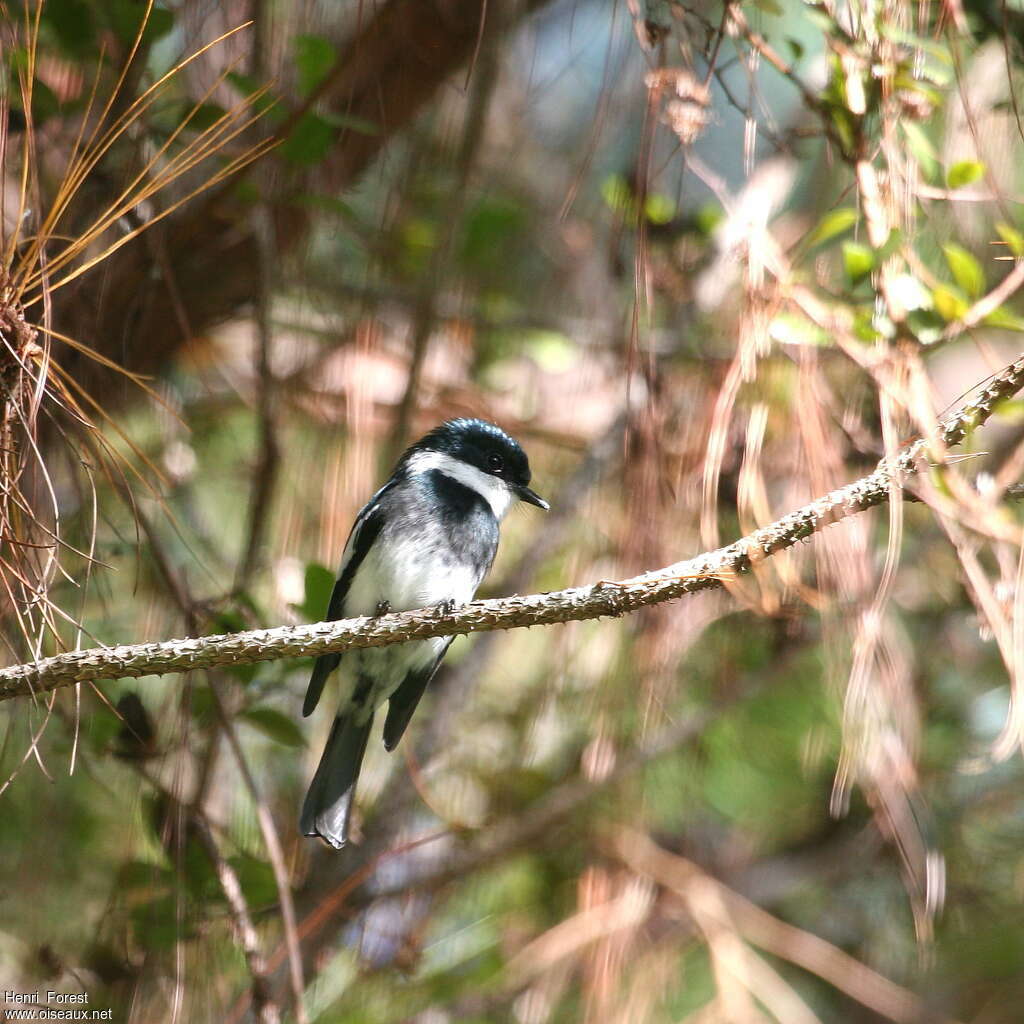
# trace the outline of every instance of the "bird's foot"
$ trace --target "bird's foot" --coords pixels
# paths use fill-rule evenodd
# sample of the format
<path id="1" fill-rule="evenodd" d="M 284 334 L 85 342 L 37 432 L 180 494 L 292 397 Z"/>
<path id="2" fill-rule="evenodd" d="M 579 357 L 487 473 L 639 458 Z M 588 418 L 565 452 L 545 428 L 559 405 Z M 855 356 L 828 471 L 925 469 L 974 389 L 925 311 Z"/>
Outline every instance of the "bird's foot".
<path id="1" fill-rule="evenodd" d="M 383 599 L 376 604 L 375 615 L 379 617 L 390 613 L 391 609 L 390 601 Z"/>
<path id="2" fill-rule="evenodd" d="M 446 617 L 452 614 L 459 605 L 454 599 L 448 599 L 435 604 L 435 614 L 440 618 Z"/>

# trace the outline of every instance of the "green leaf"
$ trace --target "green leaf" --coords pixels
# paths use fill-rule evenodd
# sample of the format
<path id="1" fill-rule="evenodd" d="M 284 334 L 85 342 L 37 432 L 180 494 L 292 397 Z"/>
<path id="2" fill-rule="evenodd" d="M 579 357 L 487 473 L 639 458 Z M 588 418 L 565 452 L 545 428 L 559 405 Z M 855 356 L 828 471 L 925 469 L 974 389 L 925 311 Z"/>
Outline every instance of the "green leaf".
<path id="1" fill-rule="evenodd" d="M 636 204 L 632 190 L 624 176 L 617 174 L 612 174 L 605 178 L 600 187 L 600 192 L 605 203 L 612 212 L 625 216 L 635 216 L 635 208 Z"/>
<path id="2" fill-rule="evenodd" d="M 321 117 L 311 112 L 306 112 L 299 120 L 279 150 L 286 159 L 295 164 L 306 166 L 318 163 L 324 158 L 334 142 L 336 129 Z"/>
<path id="3" fill-rule="evenodd" d="M 887 238 L 881 247 L 876 252 L 876 262 L 883 262 L 893 255 L 902 242 L 902 231 L 898 228 L 891 229 Z"/>
<path id="4" fill-rule="evenodd" d="M 564 373 L 579 363 L 579 352 L 576 345 L 565 334 L 552 330 L 533 329 L 527 332 L 523 345 L 524 349 L 546 373 Z"/>
<path id="5" fill-rule="evenodd" d="M 842 246 L 844 269 L 852 284 L 856 284 L 869 275 L 875 266 L 875 254 L 868 246 L 852 241 L 845 241 Z"/>
<path id="6" fill-rule="evenodd" d="M 108 0 L 106 6 L 111 28 L 124 44 L 131 45 L 138 35 L 146 9 L 146 4 L 131 0 Z M 174 14 L 164 7 L 153 6 L 141 34 L 143 45 L 151 45 L 171 32 L 174 26 Z"/>
<path id="7" fill-rule="evenodd" d="M 502 195 L 483 196 L 467 211 L 464 230 L 459 249 L 459 261 L 467 270 L 476 275 L 489 271 L 504 274 L 509 254 L 517 251 L 527 233 L 528 222 L 526 210 L 515 201 Z M 434 237 L 430 238 L 430 245 L 434 245 Z"/>
<path id="8" fill-rule="evenodd" d="M 962 247 L 954 243 L 946 243 L 942 248 L 948 265 L 957 284 L 968 297 L 976 300 L 984 291 L 985 283 L 984 274 L 980 265 L 973 255 Z"/>
<path id="9" fill-rule="evenodd" d="M 997 232 L 1010 251 L 1013 256 L 1018 259 L 1024 257 L 1024 235 L 1012 226 L 1004 222 L 997 222 L 995 226 Z"/>
<path id="10" fill-rule="evenodd" d="M 647 197 L 644 207 L 644 211 L 647 221 L 657 225 L 669 224 L 676 215 L 676 204 L 672 199 L 661 193 L 652 193 Z"/>
<path id="11" fill-rule="evenodd" d="M 825 214 L 807 238 L 808 246 L 813 247 L 824 243 L 847 231 L 857 223 L 858 217 L 856 209 L 849 207 L 839 207 Z"/>
<path id="12" fill-rule="evenodd" d="M 950 189 L 957 189 L 973 183 L 983 176 L 986 169 L 984 164 L 976 161 L 961 161 L 952 165 L 947 172 L 947 184 Z"/>
<path id="13" fill-rule="evenodd" d="M 298 610 L 308 622 L 321 622 L 327 613 L 335 582 L 335 573 L 319 563 L 311 562 L 306 565 L 304 577 L 304 600 Z"/>
<path id="14" fill-rule="evenodd" d="M 969 307 L 967 301 L 960 294 L 950 287 L 939 285 L 933 289 L 932 295 L 935 308 L 947 323 L 960 319 Z"/>
<path id="15" fill-rule="evenodd" d="M 320 115 L 322 119 L 333 127 L 371 136 L 379 135 L 381 131 L 379 124 L 368 120 L 351 115 L 343 114 L 333 111 L 325 110 Z"/>
<path id="16" fill-rule="evenodd" d="M 226 114 L 225 110 L 221 105 L 214 103 L 205 103 L 196 108 L 188 122 L 188 129 L 197 132 L 203 132 L 210 128 Z M 191 108 L 183 113 L 187 115 Z"/>
<path id="17" fill-rule="evenodd" d="M 982 321 L 984 325 L 1013 331 L 1024 332 L 1024 318 L 1009 311 L 1004 306 L 1000 306 L 987 315 Z"/>
<path id="18" fill-rule="evenodd" d="M 904 120 L 901 124 L 910 152 L 914 157 L 927 180 L 934 180 L 938 169 L 939 164 L 933 144 L 921 126 L 913 121 Z"/>
<path id="19" fill-rule="evenodd" d="M 923 345 L 932 345 L 942 340 L 946 322 L 942 316 L 932 308 L 921 308 L 908 311 L 905 323 L 917 340 Z M 933 299 L 930 293 L 928 299 L 929 304 L 933 304 Z"/>
<path id="20" fill-rule="evenodd" d="M 771 338 L 781 344 L 823 347 L 831 344 L 831 337 L 815 324 L 806 318 L 792 313 L 781 313 L 772 319 L 769 329 Z"/>
<path id="21" fill-rule="evenodd" d="M 273 905 L 279 895 L 272 867 L 266 862 L 246 854 L 230 857 L 228 862 L 234 869 L 247 901 L 251 907 L 258 908 Z"/>
<path id="22" fill-rule="evenodd" d="M 83 57 L 95 52 L 95 43 L 96 27 L 89 4 L 82 0 L 47 0 L 43 10 L 43 18 L 52 27 L 61 46 L 73 56 Z"/>
<path id="23" fill-rule="evenodd" d="M 723 208 L 716 203 L 710 202 L 702 205 L 694 217 L 697 230 L 706 237 L 710 237 L 714 231 L 724 218 L 725 214 Z"/>
<path id="24" fill-rule="evenodd" d="M 294 43 L 299 92 L 304 96 L 310 95 L 324 80 L 336 62 L 336 50 L 330 41 L 323 36 L 302 34 L 295 37 Z"/>
<path id="25" fill-rule="evenodd" d="M 305 746 L 305 740 L 301 731 L 291 718 L 273 708 L 261 706 L 254 706 L 244 711 L 238 716 L 276 742 L 291 748 L 300 748 Z"/>

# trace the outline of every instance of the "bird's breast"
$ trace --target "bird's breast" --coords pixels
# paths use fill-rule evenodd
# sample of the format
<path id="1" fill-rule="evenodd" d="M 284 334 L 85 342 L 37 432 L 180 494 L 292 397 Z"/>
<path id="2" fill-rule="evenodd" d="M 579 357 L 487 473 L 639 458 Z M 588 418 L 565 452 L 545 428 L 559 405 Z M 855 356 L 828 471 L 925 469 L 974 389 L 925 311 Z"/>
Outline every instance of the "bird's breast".
<path id="1" fill-rule="evenodd" d="M 387 602 L 393 612 L 432 606 L 449 601 L 462 604 L 472 600 L 482 576 L 480 567 L 462 559 L 438 537 L 408 534 L 395 536 L 382 536 L 370 551 L 353 579 L 345 604 L 346 615 L 374 615 L 381 602 Z"/>

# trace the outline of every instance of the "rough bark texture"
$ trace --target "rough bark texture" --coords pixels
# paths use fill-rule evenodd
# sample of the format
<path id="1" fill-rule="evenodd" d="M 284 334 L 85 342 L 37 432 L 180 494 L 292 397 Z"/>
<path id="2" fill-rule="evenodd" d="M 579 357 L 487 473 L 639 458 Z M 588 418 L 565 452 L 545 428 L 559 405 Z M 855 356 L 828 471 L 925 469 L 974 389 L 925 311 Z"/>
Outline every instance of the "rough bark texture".
<path id="1" fill-rule="evenodd" d="M 907 477 L 918 471 L 932 447 L 938 459 L 945 448 L 959 443 L 990 416 L 999 401 L 1016 393 L 1024 384 L 1024 356 L 994 377 L 976 400 L 939 425 L 933 438 L 916 440 L 892 460 L 884 460 L 874 472 L 803 507 L 728 546 L 626 580 L 606 581 L 550 593 L 474 602 L 443 617 L 431 609 L 295 627 L 281 627 L 230 634 L 78 651 L 0 671 L 0 700 L 41 693 L 74 683 L 110 678 L 134 677 L 343 651 L 351 648 L 384 646 L 406 640 L 614 616 L 714 587 L 830 524 L 887 501 Z"/>

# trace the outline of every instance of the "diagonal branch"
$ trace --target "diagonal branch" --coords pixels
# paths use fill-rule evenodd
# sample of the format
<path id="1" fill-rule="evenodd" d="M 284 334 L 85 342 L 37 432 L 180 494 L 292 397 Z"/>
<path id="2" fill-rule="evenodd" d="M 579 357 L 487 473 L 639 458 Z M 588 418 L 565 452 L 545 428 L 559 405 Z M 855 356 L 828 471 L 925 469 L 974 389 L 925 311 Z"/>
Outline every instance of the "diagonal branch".
<path id="1" fill-rule="evenodd" d="M 932 437 L 915 441 L 890 460 L 883 460 L 873 473 L 814 501 L 730 545 L 669 566 L 620 581 L 604 581 L 550 593 L 474 602 L 445 616 L 431 609 L 290 627 L 280 627 L 223 635 L 75 651 L 0 671 L 0 700 L 45 692 L 74 683 L 113 678 L 146 676 L 235 664 L 248 664 L 288 657 L 311 656 L 357 648 L 385 646 L 409 640 L 615 616 L 722 585 L 727 580 L 831 524 L 888 501 L 906 479 L 928 464 L 925 458 L 933 444 L 938 458 L 946 447 L 957 445 L 990 417 L 999 403 L 1024 387 L 1024 361 L 1023 356 L 990 380 L 978 398 L 938 425 Z"/>

